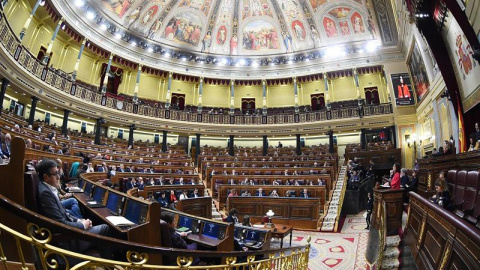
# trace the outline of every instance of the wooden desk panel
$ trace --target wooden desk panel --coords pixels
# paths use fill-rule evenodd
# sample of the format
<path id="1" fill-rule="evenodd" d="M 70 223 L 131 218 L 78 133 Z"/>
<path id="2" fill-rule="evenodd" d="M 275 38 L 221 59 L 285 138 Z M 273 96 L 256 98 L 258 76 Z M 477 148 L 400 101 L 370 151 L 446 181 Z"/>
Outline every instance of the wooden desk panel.
<path id="1" fill-rule="evenodd" d="M 212 198 L 210 197 L 200 197 L 198 198 L 190 198 L 182 200 L 179 201 L 176 207 L 177 209 L 178 210 L 191 215 L 207 218 L 211 219 L 212 217 Z"/>
<path id="2" fill-rule="evenodd" d="M 228 200 L 228 211 L 235 207 L 241 215 L 250 215 L 252 222 L 259 222 L 268 210 L 272 210 L 275 212 L 274 223 L 279 223 L 291 225 L 296 228 L 305 229 L 316 229 L 317 223 L 319 216 L 320 199 L 316 198 L 282 198 L 260 197 L 230 197 Z"/>

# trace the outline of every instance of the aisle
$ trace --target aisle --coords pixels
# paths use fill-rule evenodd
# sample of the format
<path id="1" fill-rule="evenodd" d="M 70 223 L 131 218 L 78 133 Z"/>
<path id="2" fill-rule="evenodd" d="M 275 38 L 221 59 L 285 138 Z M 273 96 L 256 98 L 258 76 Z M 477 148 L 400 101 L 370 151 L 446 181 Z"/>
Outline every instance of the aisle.
<path id="1" fill-rule="evenodd" d="M 343 227 L 340 233 L 329 233 L 321 232 L 301 231 L 295 230 L 293 233 L 292 246 L 306 245 L 308 236 L 311 236 L 311 248 L 309 260 L 309 270 L 338 269 L 344 270 L 349 269 L 361 270 L 366 269 L 365 253 L 368 241 L 368 231 L 364 229 L 366 225 L 365 219 L 362 213 L 355 215 L 350 215 L 346 217 Z M 279 248 L 279 240 L 273 240 L 271 248 Z M 289 239 L 288 235 L 284 240 L 284 247 L 288 247 Z"/>

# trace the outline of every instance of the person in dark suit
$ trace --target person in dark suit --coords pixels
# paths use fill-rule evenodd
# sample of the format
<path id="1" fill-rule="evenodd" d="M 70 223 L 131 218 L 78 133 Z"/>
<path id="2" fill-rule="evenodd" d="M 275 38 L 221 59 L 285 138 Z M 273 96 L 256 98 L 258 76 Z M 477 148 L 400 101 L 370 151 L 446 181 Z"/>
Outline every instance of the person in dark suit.
<path id="1" fill-rule="evenodd" d="M 261 197 L 266 196 L 266 194 L 263 190 L 262 188 L 259 188 L 256 193 L 255 196 L 260 196 Z"/>
<path id="2" fill-rule="evenodd" d="M 371 221 L 371 214 L 373 210 L 373 197 L 371 192 L 369 192 L 368 195 L 367 206 L 367 210 L 366 221 L 367 225 L 365 229 L 368 230 L 369 230 L 370 225 Z"/>
<path id="3" fill-rule="evenodd" d="M 126 190 L 129 190 L 135 188 L 137 186 L 136 182 L 134 178 L 131 178 L 130 181 L 129 180 L 126 184 Z"/>
<path id="4" fill-rule="evenodd" d="M 307 189 L 305 188 L 304 188 L 300 195 L 300 197 L 305 198 L 309 198 L 310 196 L 310 194 L 309 194 Z"/>
<path id="5" fill-rule="evenodd" d="M 225 222 L 228 222 L 236 224 L 239 223 L 237 215 L 239 211 L 234 208 L 232 208 L 229 213 L 228 217 L 226 218 Z"/>
<path id="6" fill-rule="evenodd" d="M 410 180 L 407 174 L 407 170 L 404 168 L 402 168 L 400 174 L 400 183 L 401 187 L 406 187 L 406 186 L 410 181 Z"/>
<path id="7" fill-rule="evenodd" d="M 405 185 L 407 193 L 408 192 L 412 191 L 416 192 L 418 184 L 418 179 L 416 171 L 413 171 L 412 174 L 412 179 Z"/>
<path id="8" fill-rule="evenodd" d="M 161 197 L 157 197 L 159 198 L 157 199 L 161 206 L 162 207 L 166 207 L 164 208 L 168 207 L 169 204 L 167 198 L 166 199 L 166 195 L 163 191 L 160 196 Z"/>
<path id="9" fill-rule="evenodd" d="M 109 227 L 105 224 L 94 226 L 92 225 L 92 221 L 88 219 L 77 219 L 67 214 L 57 194 L 58 190 L 56 188 L 59 184 L 59 178 L 57 164 L 55 161 L 48 159 L 43 159 L 37 166 L 37 171 L 40 182 L 37 197 L 39 200 L 39 211 L 42 215 L 59 222 L 76 228 L 81 230 L 85 230 L 91 233 L 108 236 L 109 234 Z M 77 252 L 83 252 L 93 247 L 93 244 L 85 241 L 78 241 L 78 245 L 73 245 L 70 248 Z"/>

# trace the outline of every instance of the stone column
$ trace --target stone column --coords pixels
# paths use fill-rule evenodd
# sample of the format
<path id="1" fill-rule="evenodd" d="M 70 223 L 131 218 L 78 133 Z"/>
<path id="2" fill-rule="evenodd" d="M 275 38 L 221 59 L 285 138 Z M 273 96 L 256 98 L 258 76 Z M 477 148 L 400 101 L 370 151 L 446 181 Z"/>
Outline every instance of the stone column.
<path id="1" fill-rule="evenodd" d="M 68 133 L 68 122 L 70 111 L 71 110 L 64 109 L 64 114 L 62 126 L 62 135 L 66 136 Z"/>
<path id="2" fill-rule="evenodd" d="M 133 124 L 132 123 L 129 127 L 129 131 L 128 146 L 132 146 L 133 149 L 134 135 L 134 130 L 136 130 L 136 126 Z"/>
<path id="3" fill-rule="evenodd" d="M 201 134 L 196 134 L 196 148 L 195 155 L 194 159 L 195 165 L 198 165 L 198 158 L 201 146 L 200 148 L 200 146 Z"/>
<path id="4" fill-rule="evenodd" d="M 0 91 L 0 115 L 2 114 L 3 108 L 3 103 L 7 87 L 8 87 L 9 82 L 6 78 L 2 78 L 1 82 L 2 84 Z"/>
<path id="5" fill-rule="evenodd" d="M 167 150 L 167 133 L 168 133 L 167 131 L 163 131 L 162 142 L 162 152 L 166 152 Z"/>
<path id="6" fill-rule="evenodd" d="M 95 139 L 94 143 L 98 145 L 102 144 L 101 143 L 100 137 L 101 131 L 101 125 L 107 122 L 104 120 L 106 119 L 100 118 L 98 120 L 97 118 L 95 129 Z"/>
<path id="7" fill-rule="evenodd" d="M 84 48 L 86 44 L 87 40 L 86 38 L 83 38 L 79 52 L 77 58 L 74 68 L 74 69 L 72 73 L 72 78 L 74 82 L 76 79 L 77 74 L 79 67 L 81 57 L 83 53 Z"/>
<path id="8" fill-rule="evenodd" d="M 111 53 L 109 59 L 103 82 L 103 84 L 101 90 L 102 95 L 104 95 L 105 94 L 107 89 L 106 89 L 108 82 L 108 75 L 110 72 L 112 62 L 114 55 L 115 54 Z"/>
<path id="9" fill-rule="evenodd" d="M 47 50 L 42 60 L 42 62 L 46 65 L 47 65 L 50 58 L 50 54 L 52 50 L 54 41 L 55 41 L 56 37 L 58 34 L 58 32 L 60 29 L 64 20 L 62 17 L 57 24 L 56 28 L 50 41 L 48 45 Z"/>
<path id="10" fill-rule="evenodd" d="M 267 135 L 263 135 L 263 156 L 267 156 L 268 152 L 268 142 Z"/>
<path id="11" fill-rule="evenodd" d="M 171 97 L 171 88 L 173 73 L 171 72 L 169 72 L 168 78 L 168 82 L 166 96 L 165 105 L 165 109 L 167 109 L 167 111 L 170 107 Z"/>
<path id="12" fill-rule="evenodd" d="M 33 126 L 34 120 L 36 109 L 37 103 L 39 99 L 38 97 L 34 96 L 31 97 L 32 102 L 29 115 L 29 119 L 28 123 Z"/>
<path id="13" fill-rule="evenodd" d="M 139 65 L 138 68 L 136 79 L 136 85 L 135 83 L 134 94 L 133 101 L 136 105 L 138 102 L 138 97 L 139 85 L 140 77 L 142 69 L 142 65 Z"/>
<path id="14" fill-rule="evenodd" d="M 230 82 L 230 115 L 234 115 L 234 82 L 236 81 L 232 80 Z"/>
<path id="15" fill-rule="evenodd" d="M 203 82 L 204 78 L 202 77 L 200 77 L 199 86 L 199 93 L 197 107 L 197 113 L 200 114 L 202 113 L 202 98 L 203 86 Z"/>
<path id="16" fill-rule="evenodd" d="M 234 154 L 234 135 L 230 135 L 229 153 L 230 156 L 234 156 L 235 152 Z"/>
<path id="17" fill-rule="evenodd" d="M 301 147 L 301 141 L 300 134 L 296 134 L 296 153 L 297 155 L 301 155 L 302 154 Z"/>
<path id="18" fill-rule="evenodd" d="M 37 1 L 32 10 L 20 33 L 19 36 L 20 41 L 22 41 L 25 35 L 26 30 L 28 29 L 29 25 L 31 22 L 36 11 L 40 5 L 43 0 L 37 0 Z"/>

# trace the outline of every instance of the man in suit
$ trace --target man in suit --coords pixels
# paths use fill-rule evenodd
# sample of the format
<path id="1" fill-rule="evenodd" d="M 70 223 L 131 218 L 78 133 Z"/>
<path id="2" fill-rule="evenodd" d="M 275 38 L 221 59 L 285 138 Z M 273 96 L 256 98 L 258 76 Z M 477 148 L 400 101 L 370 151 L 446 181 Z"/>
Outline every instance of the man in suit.
<path id="1" fill-rule="evenodd" d="M 39 211 L 42 215 L 59 222 L 76 228 L 81 230 L 85 230 L 91 233 L 109 236 L 109 227 L 105 224 L 94 226 L 92 225 L 92 221 L 88 219 L 77 219 L 69 215 L 68 215 L 59 199 L 56 188 L 59 184 L 59 170 L 55 161 L 48 159 L 43 159 L 37 166 L 37 171 L 40 182 L 38 187 Z M 85 241 L 78 241 L 78 245 L 74 245 L 70 248 L 76 248 L 75 252 L 84 252 L 93 246 L 93 244 Z"/>
<path id="2" fill-rule="evenodd" d="M 261 187 L 260 189 L 259 187 L 258 191 L 257 191 L 255 196 L 260 196 L 261 197 L 266 196 L 266 194 Z"/>
<path id="3" fill-rule="evenodd" d="M 300 197 L 307 198 L 309 198 L 310 197 L 307 189 L 305 187 L 301 193 Z"/>

